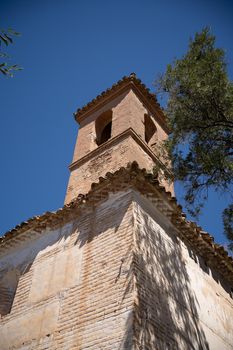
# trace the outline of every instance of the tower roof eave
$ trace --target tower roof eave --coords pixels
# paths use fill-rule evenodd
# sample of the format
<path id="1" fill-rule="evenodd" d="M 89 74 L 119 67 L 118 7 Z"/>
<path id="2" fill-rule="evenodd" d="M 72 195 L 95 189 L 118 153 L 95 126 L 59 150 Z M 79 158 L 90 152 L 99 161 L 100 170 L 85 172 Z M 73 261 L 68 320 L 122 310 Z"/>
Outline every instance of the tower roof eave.
<path id="1" fill-rule="evenodd" d="M 156 114 L 158 119 L 166 131 L 169 132 L 167 124 L 167 119 L 161 107 L 156 98 L 155 94 L 151 93 L 149 89 L 142 83 L 140 79 L 138 79 L 135 73 L 131 73 L 129 76 L 125 76 L 120 80 L 116 83 L 112 85 L 112 87 L 107 89 L 93 99 L 88 103 L 81 108 L 77 109 L 74 115 L 75 120 L 79 123 L 82 121 L 85 116 L 104 103 L 106 103 L 107 100 L 124 91 L 131 88 L 144 100 L 143 102 L 148 105 L 149 109 Z"/>
<path id="2" fill-rule="evenodd" d="M 160 185 L 156 176 L 147 173 L 145 169 L 140 169 L 137 163 L 133 162 L 125 168 L 123 167 L 113 173 L 108 172 L 104 178 L 99 178 L 99 183 L 93 183 L 90 191 L 85 195 L 79 195 L 76 199 L 55 212 L 49 212 L 32 218 L 27 221 L 20 224 L 0 238 L 0 248 L 6 247 L 5 249 L 13 244 L 13 240 L 17 241 L 21 233 L 39 233 L 47 228 L 52 228 L 63 224 L 73 217 L 77 217 L 77 213 L 88 207 L 88 205 L 98 202 L 108 195 L 109 192 L 116 191 L 115 184 L 117 182 L 117 189 L 124 188 L 130 188 L 139 190 L 144 195 L 149 195 L 149 198 L 159 200 L 160 209 L 163 214 L 169 217 L 172 223 L 179 233 L 181 239 L 188 242 L 192 247 L 224 276 L 232 282 L 233 280 L 233 259 L 221 245 L 214 243 L 213 237 L 203 230 L 193 222 L 188 221 L 185 215 L 182 211 L 182 207 L 178 204 L 175 198 Z"/>

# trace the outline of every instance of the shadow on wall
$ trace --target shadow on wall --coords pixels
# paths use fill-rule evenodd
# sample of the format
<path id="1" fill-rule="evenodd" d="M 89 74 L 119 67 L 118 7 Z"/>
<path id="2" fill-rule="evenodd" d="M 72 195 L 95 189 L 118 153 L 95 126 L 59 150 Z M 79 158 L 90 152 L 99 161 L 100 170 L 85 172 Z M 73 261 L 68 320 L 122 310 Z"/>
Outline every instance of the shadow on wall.
<path id="1" fill-rule="evenodd" d="M 95 238 L 100 235 L 109 230 L 114 230 L 114 233 L 116 233 L 121 225 L 130 207 L 132 201 L 132 197 L 130 192 L 126 192 L 120 195 L 114 194 L 105 202 L 101 203 L 97 208 L 93 206 L 93 210 L 88 213 L 89 218 L 85 225 L 79 224 L 77 227 L 78 235 L 75 244 L 78 244 L 80 248 L 89 243 Z"/>
<path id="2" fill-rule="evenodd" d="M 173 349 L 209 350 L 209 346 L 200 322 L 198 318 L 198 302 L 190 286 L 190 280 L 182 254 L 182 248 L 174 233 L 169 233 L 161 219 L 161 215 L 154 214 L 144 200 L 143 209 L 136 206 L 135 222 L 136 226 L 136 249 L 130 246 L 121 249 L 123 259 L 118 261 L 118 270 L 111 283 L 117 285 L 123 281 L 121 297 L 118 304 L 119 310 L 134 288 L 136 282 L 138 293 L 138 302 L 128 315 L 124 334 L 119 343 L 119 350 L 124 349 L 128 350 L 133 348 L 133 342 L 138 350 L 166 350 Z M 86 244 L 86 265 L 82 269 L 86 271 L 82 286 L 83 290 L 91 281 L 91 274 L 94 251 L 89 247 L 91 242 L 104 232 L 114 229 L 114 232 L 118 235 L 130 204 L 122 206 L 125 201 L 114 199 L 115 211 L 108 202 L 105 213 L 104 206 L 99 210 L 93 212 L 93 216 L 89 223 L 90 232 L 87 236 L 84 231 L 80 232 L 77 240 L 80 247 Z M 99 271 L 98 265 L 102 261 L 95 257 L 95 268 Z M 107 221 L 102 222 L 98 213 L 107 217 Z M 127 261 L 130 267 L 125 274 L 123 270 Z M 86 308 L 88 296 L 87 294 L 83 300 Z M 133 234 L 131 224 L 131 234 Z"/>
<path id="3" fill-rule="evenodd" d="M 114 274 L 106 283 L 106 276 L 109 268 L 108 261 L 112 259 L 116 245 L 119 249 L 119 265 L 122 255 L 124 263 L 123 270 L 125 267 L 127 255 L 130 260 L 133 254 L 129 255 L 129 247 L 124 247 L 124 242 L 122 238 L 125 234 L 124 230 L 132 216 L 132 194 L 124 192 L 110 197 L 96 208 L 88 208 L 83 210 L 81 215 L 73 213 L 74 220 L 52 231 L 45 230 L 43 234 L 39 233 L 34 239 L 26 241 L 19 250 L 13 249 L 11 253 L 3 263 L 6 268 L 1 271 L 0 281 L 12 285 L 16 290 L 16 294 L 7 294 L 11 299 L 12 306 L 8 307 L 9 301 L 6 297 L 6 303 L 2 315 L 1 325 L 21 315 L 32 311 L 32 324 L 35 309 L 42 301 L 54 299 L 55 294 L 64 307 L 60 310 L 57 325 L 49 342 L 56 341 L 57 337 L 65 349 L 66 334 L 69 338 L 70 329 L 75 329 L 72 342 L 81 346 L 85 346 L 86 339 L 82 341 L 83 326 L 87 327 L 86 318 L 87 312 L 99 315 L 97 311 L 91 309 L 95 307 L 102 313 L 103 308 L 93 305 L 92 300 L 97 288 L 101 290 L 101 295 L 105 295 L 105 288 L 111 297 L 112 293 L 111 287 L 117 288 L 122 276 L 117 277 L 119 273 L 119 267 L 117 263 L 113 262 Z M 23 341 L 31 342 L 31 335 L 19 326 L 18 331 Z M 60 331 L 69 317 L 69 326 L 64 334 L 59 338 Z M 68 267 L 72 271 L 67 282 L 63 283 Z M 110 241 L 108 249 L 103 249 L 105 237 Z M 10 276 L 15 269 L 17 272 L 18 282 Z M 77 268 L 81 273 L 81 286 L 79 282 L 79 277 L 75 278 Z M 40 342 L 39 335 L 34 336 L 34 343 Z M 106 313 L 109 307 L 109 299 L 106 297 Z M 36 328 L 41 328 L 48 320 L 42 319 L 42 325 Z M 97 287 L 92 291 L 90 287 L 95 282 Z M 75 304 L 72 298 L 75 290 Z M 111 316 L 116 317 L 113 308 Z M 82 250 L 81 256 L 75 253 Z M 15 340 L 18 344 L 21 340 Z M 80 258 L 83 254 L 82 263 Z M 56 279 L 56 286 L 53 284 Z M 97 239 L 99 244 L 95 244 Z M 55 276 L 60 276 L 58 280 Z M 108 282 L 109 287 L 105 287 Z M 130 265 L 131 261 L 126 263 Z M 64 293 L 60 292 L 66 289 Z M 72 308 L 68 307 L 72 304 Z M 117 302 L 115 308 L 117 309 Z"/>
<path id="4" fill-rule="evenodd" d="M 117 349 L 116 344 L 122 340 L 120 334 L 125 328 L 124 317 L 127 318 L 128 337 L 123 348 L 127 349 L 131 349 L 132 339 L 132 325 L 131 310 L 126 309 L 128 306 L 132 307 L 132 299 L 129 301 L 132 291 L 132 280 L 133 276 L 130 269 L 132 265 L 132 246 L 130 242 L 132 235 L 132 193 L 131 191 L 112 194 L 104 201 L 97 206 L 93 206 L 92 212 L 89 212 L 88 220 L 82 219 L 78 227 L 78 235 L 75 243 L 80 249 L 84 247 L 83 254 L 81 283 L 81 287 L 76 296 L 79 301 L 79 306 L 76 312 L 77 318 L 69 322 L 71 329 L 76 329 L 73 341 L 80 350 L 89 347 L 105 349 L 109 348 L 109 343 L 113 344 L 113 349 Z M 90 333 L 94 329 L 96 333 L 96 337 L 94 345 L 90 345 L 91 340 Z M 114 340 L 112 332 L 113 328 L 116 334 Z"/>
<path id="5" fill-rule="evenodd" d="M 119 341 L 119 349 L 132 349 L 134 340 L 136 344 L 136 349 L 165 350 L 173 349 L 210 350 L 198 317 L 198 304 L 190 285 L 190 281 L 182 255 L 182 249 L 179 242 L 171 232 L 170 236 L 160 216 L 155 215 L 154 211 L 147 207 L 146 201 L 142 201 L 142 209 L 135 205 L 136 249 L 129 243 L 129 239 L 124 242 L 124 237 L 132 235 L 132 197 L 130 193 L 123 195 L 114 195 L 99 206 L 97 210 L 90 211 L 74 222 L 54 232 L 48 232 L 36 247 L 31 256 L 25 256 L 24 270 L 19 280 L 21 294 L 21 301 L 26 303 L 30 290 L 23 290 L 25 278 L 29 278 L 28 274 L 33 274 L 33 261 L 42 250 L 56 248 L 56 255 L 59 251 L 57 244 L 63 249 L 66 244 L 75 245 L 80 248 L 85 245 L 82 269 L 82 288 L 76 290 L 76 297 L 79 302 L 76 312 L 76 317 L 72 317 L 74 311 L 71 307 L 69 318 L 69 325 L 75 329 L 73 342 L 78 344 L 80 349 L 84 347 L 82 333 L 86 329 L 82 325 L 88 312 L 95 312 L 98 316 L 103 310 L 102 306 L 93 306 L 92 297 L 96 295 L 96 287 L 106 298 L 106 313 L 115 320 L 118 313 L 127 309 L 125 302 L 132 293 L 136 282 L 139 298 L 134 310 L 128 309 L 124 334 Z M 109 270 L 108 262 L 115 253 L 115 249 L 119 249 L 119 254 L 113 263 L 111 277 L 106 283 L 106 275 Z M 112 299 L 113 290 L 120 290 L 121 292 L 118 300 Z M 103 253 L 99 247 L 104 246 L 106 236 L 109 241 L 108 248 Z M 89 286 L 93 284 L 96 280 L 97 286 L 90 292 Z M 65 302 L 71 303 L 72 292 Z M 98 237 L 98 244 L 93 243 Z M 111 308 L 108 307 L 111 298 Z M 112 337 L 111 333 L 107 337 Z M 61 339 L 65 341 L 65 336 Z"/>
<path id="6" fill-rule="evenodd" d="M 194 294 L 190 286 L 190 281 L 182 255 L 180 242 L 176 238 L 174 234 L 167 234 L 168 230 L 161 221 L 161 216 L 152 218 L 146 210 L 141 209 L 137 205 L 137 228 L 136 235 L 137 247 L 134 258 L 135 266 L 136 282 L 138 290 L 139 303 L 136 309 L 136 322 L 135 333 L 138 349 L 156 349 L 160 350 L 177 349 L 196 349 L 208 350 L 209 346 L 199 320 L 197 311 L 198 303 Z"/>
<path id="7" fill-rule="evenodd" d="M 7 317 L 15 311 L 15 307 L 19 312 L 19 309 L 24 307 L 30 292 L 30 285 L 25 282 L 29 279 L 31 280 L 33 276 L 34 266 L 34 260 L 40 260 L 45 254 L 51 255 L 51 252 L 54 251 L 54 257 L 58 253 L 62 246 L 66 245 L 70 236 L 75 232 L 76 226 L 73 224 L 68 224 L 54 230 L 46 231 L 41 236 L 41 232 L 34 240 L 29 239 L 27 243 L 20 246 L 17 252 L 17 246 L 10 252 L 8 257 L 3 258 L 1 267 L 0 265 L 0 317 Z M 43 282 L 43 276 L 41 276 L 41 280 Z M 29 233 L 26 231 L 25 235 Z M 4 269 L 1 269 L 3 265 Z M 40 279 L 39 275 L 37 279 Z"/>

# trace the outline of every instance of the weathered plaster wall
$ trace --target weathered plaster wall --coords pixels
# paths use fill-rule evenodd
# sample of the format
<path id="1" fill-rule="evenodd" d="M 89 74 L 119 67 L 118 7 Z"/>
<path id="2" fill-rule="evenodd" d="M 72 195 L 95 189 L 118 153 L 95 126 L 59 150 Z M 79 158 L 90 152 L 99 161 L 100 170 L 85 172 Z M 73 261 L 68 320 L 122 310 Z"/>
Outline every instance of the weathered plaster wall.
<path id="1" fill-rule="evenodd" d="M 132 249 L 132 203 L 131 192 L 125 192 L 110 196 L 108 200 L 94 208 L 87 209 L 75 219 L 59 228 L 32 234 L 28 232 L 22 235 L 6 250 L 0 249 L 0 282 L 9 271 L 16 269 L 21 272 L 11 312 L 0 319 L 0 350 L 16 349 L 25 350 L 38 349 L 42 350 L 49 349 L 113 349 L 130 348 L 132 328 L 133 284 L 131 271 Z"/>
<path id="2" fill-rule="evenodd" d="M 228 292 L 231 288 L 214 271 L 210 271 L 203 263 L 203 259 L 197 255 L 178 238 L 175 228 L 156 210 L 149 201 L 136 194 L 134 212 L 136 226 L 135 231 L 137 246 L 134 258 L 136 269 L 136 282 L 138 294 L 138 300 L 136 312 L 136 349 L 156 349 L 160 350 L 177 349 L 229 350 L 233 348 L 233 325 L 232 321 L 233 311 L 233 301 Z M 225 284 L 225 289 L 221 286 Z"/>

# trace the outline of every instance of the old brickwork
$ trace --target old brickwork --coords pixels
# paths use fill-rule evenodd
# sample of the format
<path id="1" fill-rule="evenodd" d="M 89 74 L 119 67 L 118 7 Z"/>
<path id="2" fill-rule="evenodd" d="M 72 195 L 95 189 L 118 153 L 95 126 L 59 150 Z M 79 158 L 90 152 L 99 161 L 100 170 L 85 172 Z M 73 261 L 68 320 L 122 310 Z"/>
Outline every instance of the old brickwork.
<path id="1" fill-rule="evenodd" d="M 136 246 L 134 258 L 135 263 L 136 285 L 138 296 L 138 304 L 136 310 L 136 344 L 135 349 L 200 349 L 229 350 L 233 348 L 233 326 L 231 321 L 233 314 L 233 301 L 230 295 L 230 284 L 224 284 L 224 279 L 213 269 L 206 265 L 202 257 L 194 252 L 193 248 L 181 241 L 178 232 L 172 224 L 152 206 L 150 201 L 137 194 L 134 208 L 136 225 Z"/>
<path id="2" fill-rule="evenodd" d="M 73 199 L 80 193 L 85 193 L 90 190 L 92 182 L 97 181 L 100 176 L 104 176 L 107 171 L 114 171 L 118 169 L 122 166 L 126 166 L 128 162 L 136 160 L 141 167 L 151 171 L 155 163 L 159 161 L 156 155 L 156 145 L 167 138 L 167 128 L 157 117 L 157 110 L 153 111 L 153 115 L 146 104 L 142 101 L 138 92 L 133 90 L 133 86 L 129 85 L 123 94 L 120 89 L 117 95 L 110 96 L 104 105 L 97 105 L 96 109 L 92 109 L 87 113 L 78 119 L 80 126 L 72 163 L 70 167 L 71 172 L 65 200 L 65 203 L 69 203 Z M 102 145 L 98 145 L 96 127 L 96 123 L 105 113 L 111 111 L 112 118 L 111 133 L 110 139 Z M 146 140 L 146 128 L 147 118 L 150 122 L 148 129 L 153 130 L 150 140 Z M 173 192 L 173 186 L 164 181 L 163 184 L 169 190 Z"/>
<path id="3" fill-rule="evenodd" d="M 75 115 L 80 124 L 79 136 L 70 168 L 71 173 L 64 207 L 54 212 L 47 212 L 19 225 L 0 238 L 0 350 L 170 350 L 233 350 L 233 260 L 222 247 L 216 244 L 211 236 L 194 223 L 187 220 L 172 193 L 172 186 L 146 170 L 162 163 L 156 154 L 156 145 L 167 136 L 167 130 L 163 116 L 155 98 L 135 76 L 125 78 L 91 102 Z"/>
<path id="4" fill-rule="evenodd" d="M 114 139 L 108 142 L 108 145 L 101 145 L 96 154 L 92 153 L 91 157 L 86 156 L 83 162 L 80 162 L 78 167 L 73 170 L 69 183 L 69 189 L 67 195 L 67 202 L 81 193 L 87 193 L 89 190 L 92 182 L 97 182 L 99 178 L 109 171 L 114 171 L 122 166 L 126 167 L 129 162 L 135 161 L 135 153 L 138 162 L 142 168 L 148 168 L 152 169 L 154 164 L 153 160 L 143 148 L 138 143 L 133 137 L 136 134 L 130 129 L 120 138 Z"/>
<path id="5" fill-rule="evenodd" d="M 21 272 L 11 312 L 1 318 L 0 327 L 1 350 L 15 349 L 25 350 L 32 349 L 138 349 L 196 349 L 227 350 L 232 349 L 232 324 L 233 302 L 230 296 L 230 278 L 224 278 L 218 270 L 204 265 L 202 256 L 194 251 L 194 247 L 183 242 L 177 229 L 165 215 L 167 209 L 161 207 L 159 203 L 140 193 L 134 186 L 134 180 L 128 179 L 128 185 L 119 173 L 118 180 L 113 177 L 109 195 L 106 194 L 107 184 L 103 182 L 96 194 L 94 202 L 87 203 L 78 211 L 74 208 L 68 221 L 55 228 L 44 228 L 38 234 L 28 231 L 9 241 L 1 248 L 0 259 L 1 277 L 16 269 Z M 116 193 L 110 193 L 114 187 Z"/>
<path id="6" fill-rule="evenodd" d="M 29 238 L 31 232 L 26 232 L 5 251 L 1 251 L 0 266 L 2 276 L 11 270 L 20 269 L 21 273 L 11 312 L 2 318 L 0 330 L 1 350 L 14 349 L 108 349 L 131 348 L 132 338 L 133 281 L 131 269 L 133 236 L 132 231 L 132 197 L 130 192 L 116 194 L 97 207 L 90 208 L 77 219 L 54 230 L 46 230 L 38 235 L 35 239 Z"/>

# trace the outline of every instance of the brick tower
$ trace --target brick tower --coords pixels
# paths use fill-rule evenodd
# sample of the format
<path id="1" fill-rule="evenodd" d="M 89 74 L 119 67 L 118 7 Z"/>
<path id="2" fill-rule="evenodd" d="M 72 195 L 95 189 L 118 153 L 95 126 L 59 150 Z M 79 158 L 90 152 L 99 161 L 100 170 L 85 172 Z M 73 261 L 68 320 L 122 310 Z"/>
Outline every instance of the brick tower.
<path id="1" fill-rule="evenodd" d="M 75 113 L 75 119 L 80 125 L 72 163 L 69 168 L 71 172 L 65 200 L 65 203 L 69 203 L 73 199 L 80 193 L 85 193 L 89 191 L 92 183 L 97 181 L 99 177 L 103 177 L 108 171 L 115 171 L 121 167 L 126 166 L 128 162 L 137 161 L 140 167 L 151 171 L 155 163 L 161 163 L 156 154 L 156 149 L 159 143 L 167 138 L 168 130 L 164 115 L 154 95 L 150 93 L 143 83 L 132 73 L 129 77 L 125 77 L 109 89 L 98 96 L 84 107 Z M 173 191 L 173 187 L 165 184 L 168 190 Z"/>
<path id="2" fill-rule="evenodd" d="M 157 175 L 148 174 L 154 163 L 162 165 L 156 154 L 156 148 L 161 140 L 165 139 L 168 132 L 163 115 L 155 98 L 133 74 L 123 79 L 76 113 L 75 118 L 80 124 L 79 134 L 73 160 L 64 208 L 34 217 L 20 224 L 0 238 L 0 350 L 154 350 L 233 350 L 233 299 L 233 260 L 222 247 L 215 243 L 212 237 L 193 222 L 188 221 L 169 190 L 169 184 L 162 183 Z"/>

